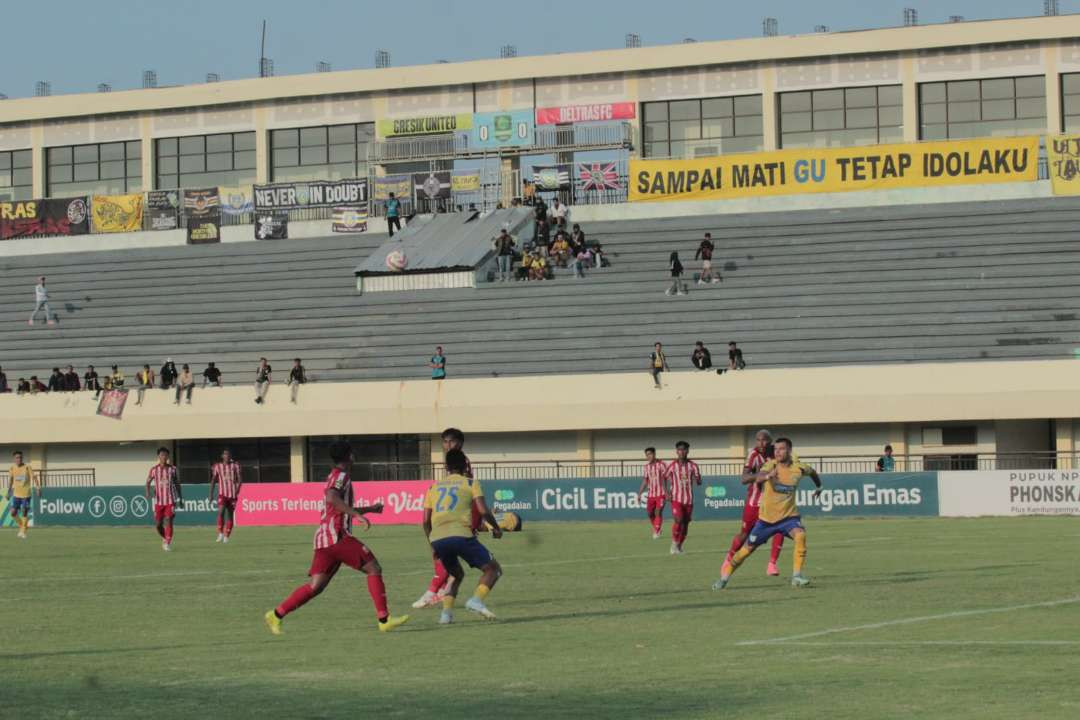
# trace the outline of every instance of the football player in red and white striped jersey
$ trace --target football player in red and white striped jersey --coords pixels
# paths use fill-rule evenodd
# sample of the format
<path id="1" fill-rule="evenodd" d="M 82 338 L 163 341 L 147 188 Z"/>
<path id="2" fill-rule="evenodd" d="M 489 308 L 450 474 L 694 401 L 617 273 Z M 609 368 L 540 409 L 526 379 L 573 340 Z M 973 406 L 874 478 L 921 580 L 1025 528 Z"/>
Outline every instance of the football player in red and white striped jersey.
<path id="1" fill-rule="evenodd" d="M 324 487 L 324 506 L 319 524 L 314 537 L 314 557 L 309 571 L 310 581 L 297 588 L 276 608 L 267 612 L 264 618 L 271 632 L 276 635 L 282 634 L 282 619 L 322 592 L 343 563 L 367 575 L 368 589 L 375 607 L 380 632 L 388 632 L 408 621 L 409 616 L 391 616 L 387 606 L 385 585 L 381 576 L 381 567 L 371 550 L 352 535 L 351 525 L 355 519 L 364 523 L 365 529 L 370 528 L 370 522 L 363 516 L 368 513 L 382 513 L 383 503 L 365 507 L 354 507 L 352 483 L 349 475 L 353 462 L 352 448 L 347 442 L 339 441 L 330 445 L 329 452 L 334 465 Z"/>
<path id="2" fill-rule="evenodd" d="M 433 565 L 434 573 L 427 589 L 412 605 L 415 610 L 440 605 L 443 598 L 451 587 L 452 579 L 449 573 L 438 558 L 433 553 Z M 441 437 L 444 455 L 452 450 L 462 451 L 465 438 L 464 434 L 460 429 L 452 427 L 444 430 Z M 472 509 L 471 522 L 474 535 L 483 523 L 483 517 L 478 511 L 474 503 Z M 466 455 L 465 461 L 466 467 L 464 475 L 471 480 L 474 476 L 471 464 Z"/>
<path id="3" fill-rule="evenodd" d="M 153 485 L 154 514 L 157 533 L 163 538 L 163 550 L 170 551 L 173 535 L 173 522 L 176 506 L 182 507 L 183 502 L 176 467 L 169 462 L 170 452 L 166 447 L 160 447 L 157 453 L 158 461 L 149 471 L 146 482 L 145 497 L 150 500 L 151 485 Z"/>
<path id="4" fill-rule="evenodd" d="M 668 495 L 671 500 L 673 519 L 671 554 L 683 554 L 683 548 L 688 532 L 688 526 L 691 521 L 694 501 L 693 486 L 702 484 L 701 474 L 697 464 L 688 459 L 689 445 L 686 441 L 679 441 L 676 445 L 676 458 L 668 465 L 667 472 Z"/>
<path id="5" fill-rule="evenodd" d="M 755 435 L 755 447 L 750 450 L 742 473 L 742 483 L 747 486 L 747 495 L 744 507 L 740 531 L 733 537 L 726 561 L 730 563 L 733 556 L 745 543 L 750 531 L 758 520 L 759 506 L 762 491 L 761 486 L 754 481 L 754 477 L 767 460 L 772 458 L 772 437 L 770 431 L 762 429 Z M 777 563 L 783 544 L 784 535 L 779 533 L 773 536 L 769 563 L 767 570 L 768 575 L 775 576 L 779 575 Z"/>
<path id="6" fill-rule="evenodd" d="M 221 461 L 213 465 L 211 469 L 211 480 L 209 490 L 209 499 L 213 500 L 215 485 L 219 488 L 218 498 L 217 535 L 216 542 L 227 543 L 234 526 L 235 510 L 238 497 L 242 484 L 242 469 L 240 464 L 233 460 L 229 449 L 223 449 Z"/>
<path id="7" fill-rule="evenodd" d="M 647 513 L 653 529 L 652 539 L 658 539 L 661 535 L 663 519 L 663 513 L 666 497 L 666 482 L 668 466 L 656 458 L 656 451 L 654 447 L 649 447 L 645 449 L 646 464 L 644 468 L 642 483 L 638 493 L 640 497 L 648 490 L 647 501 Z"/>

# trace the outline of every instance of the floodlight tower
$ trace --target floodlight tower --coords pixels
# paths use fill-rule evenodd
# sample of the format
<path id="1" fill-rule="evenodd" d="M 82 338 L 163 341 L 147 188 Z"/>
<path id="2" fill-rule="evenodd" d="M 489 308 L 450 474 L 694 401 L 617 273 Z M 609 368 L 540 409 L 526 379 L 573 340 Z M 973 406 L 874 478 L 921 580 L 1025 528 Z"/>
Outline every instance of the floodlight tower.
<path id="1" fill-rule="evenodd" d="M 778 20 L 775 18 L 765 17 L 762 24 L 763 36 L 768 37 L 773 37 L 779 34 Z"/>

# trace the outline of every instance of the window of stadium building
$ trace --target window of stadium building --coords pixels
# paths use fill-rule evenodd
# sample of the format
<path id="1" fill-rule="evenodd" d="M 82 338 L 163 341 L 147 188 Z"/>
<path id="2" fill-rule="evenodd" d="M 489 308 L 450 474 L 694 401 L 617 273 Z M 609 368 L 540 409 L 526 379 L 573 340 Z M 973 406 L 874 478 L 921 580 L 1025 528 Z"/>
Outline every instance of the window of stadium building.
<path id="1" fill-rule="evenodd" d="M 903 141 L 901 86 L 889 85 L 780 93 L 779 97 L 780 143 L 782 148 L 852 146 Z"/>
<path id="2" fill-rule="evenodd" d="M 1061 75 L 1062 93 L 1063 128 L 1065 132 L 1074 132 L 1080 128 L 1080 73 Z M 4 176 L 0 174 L 0 182 Z"/>
<path id="3" fill-rule="evenodd" d="M 430 441 L 421 439 L 414 435 L 383 435 L 377 436 L 327 436 L 309 437 L 307 450 L 308 470 L 307 480 L 324 481 L 333 466 L 328 453 L 330 445 L 339 440 L 346 440 L 351 444 L 355 461 L 352 477 L 358 481 L 410 480 L 431 479 L 432 475 Z"/>
<path id="4" fill-rule="evenodd" d="M 701 157 L 726 153 L 757 151 L 763 149 L 762 99 L 760 95 L 654 102 L 643 103 L 643 148 L 645 157 Z"/>
<path id="5" fill-rule="evenodd" d="M 46 194 L 50 197 L 66 197 L 99 194 L 121 194 L 143 190 L 140 141 L 122 142 L 53 147 L 46 150 Z"/>
<path id="6" fill-rule="evenodd" d="M 0 200 L 10 201 L 32 199 L 32 151 L 28 150 L 0 151 Z"/>
<path id="7" fill-rule="evenodd" d="M 1006 136 L 1043 133 L 1047 129 L 1046 114 L 1045 80 L 1043 76 L 1022 77 L 926 83 L 919 85 L 921 140 L 936 140 L 994 136 Z"/>
<path id="8" fill-rule="evenodd" d="M 176 442 L 176 462 L 181 481 L 184 485 L 209 483 L 211 466 L 220 460 L 222 452 L 226 448 L 230 450 L 232 457 L 242 465 L 243 482 L 289 482 L 291 478 L 290 455 L 290 438 L 286 437 L 256 439 L 185 440 Z"/>
<path id="9" fill-rule="evenodd" d="M 255 132 L 241 132 L 185 137 L 163 138 L 155 140 L 156 189 L 193 188 L 223 186 L 241 186 L 253 184 L 256 179 Z"/>
<path id="10" fill-rule="evenodd" d="M 274 130 L 271 134 L 272 171 L 271 178 L 275 181 L 288 181 L 322 179 L 332 180 L 368 176 L 367 154 L 369 145 L 374 139 L 374 123 L 328 126 Z"/>

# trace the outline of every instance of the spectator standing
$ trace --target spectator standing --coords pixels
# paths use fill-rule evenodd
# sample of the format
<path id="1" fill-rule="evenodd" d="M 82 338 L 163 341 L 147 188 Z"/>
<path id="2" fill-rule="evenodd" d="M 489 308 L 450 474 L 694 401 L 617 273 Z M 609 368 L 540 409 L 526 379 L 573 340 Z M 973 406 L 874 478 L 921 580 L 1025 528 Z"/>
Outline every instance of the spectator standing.
<path id="1" fill-rule="evenodd" d="M 0 393 L 4 393 L 11 392 L 7 379 L 6 375 L 0 367 Z"/>
<path id="2" fill-rule="evenodd" d="M 536 190 L 535 185 L 530 181 L 524 178 L 523 183 L 522 197 L 524 205 L 529 206 L 534 206 L 536 199 Z"/>
<path id="3" fill-rule="evenodd" d="M 666 295 L 686 295 L 685 288 L 680 278 L 685 271 L 676 251 L 670 253 L 669 262 L 669 267 L 672 280 L 672 285 L 666 290 Z"/>
<path id="4" fill-rule="evenodd" d="M 80 380 L 78 375 L 74 370 L 72 365 L 68 365 L 63 377 L 63 382 L 64 390 L 68 392 L 78 392 L 81 388 Z"/>
<path id="5" fill-rule="evenodd" d="M 711 240 L 711 233 L 705 233 L 704 239 L 701 242 L 695 254 L 695 260 L 702 259 L 702 272 L 698 280 L 698 284 L 715 283 L 720 281 L 712 272 L 712 259 L 714 250 L 714 246 Z"/>
<path id="6" fill-rule="evenodd" d="M 54 367 L 48 382 L 47 391 L 50 392 L 63 392 L 66 388 L 65 377 L 58 367 Z"/>
<path id="7" fill-rule="evenodd" d="M 265 357 L 261 357 L 256 370 L 255 381 L 255 386 L 256 396 L 255 400 L 256 404 L 263 404 L 265 397 L 270 385 L 272 370 Z"/>
<path id="8" fill-rule="evenodd" d="M 117 365 L 111 365 L 111 374 L 105 378 L 105 390 L 122 390 L 125 383 L 125 375 L 119 370 Z"/>
<path id="9" fill-rule="evenodd" d="M 307 383 L 305 368 L 302 365 L 300 358 L 294 358 L 293 365 L 290 371 L 288 382 L 291 394 L 290 399 L 293 404 L 296 404 L 300 385 Z"/>
<path id="10" fill-rule="evenodd" d="M 144 364 L 143 369 L 138 372 L 136 376 L 137 382 L 137 396 L 136 405 L 141 405 L 144 399 L 145 391 L 153 388 L 155 379 L 153 372 L 148 364 Z"/>
<path id="11" fill-rule="evenodd" d="M 209 362 L 207 368 L 202 372 L 203 380 L 203 385 L 204 389 L 208 384 L 214 385 L 218 387 L 222 387 L 222 372 L 216 367 L 214 362 Z"/>
<path id="12" fill-rule="evenodd" d="M 545 219 L 539 219 L 536 224 L 536 234 L 534 240 L 535 244 L 540 251 L 538 255 L 543 254 L 547 254 L 552 243 L 550 231 L 550 227 Z"/>
<path id="13" fill-rule="evenodd" d="M 895 469 L 895 460 L 893 456 L 893 449 L 891 445 L 886 445 L 884 448 L 884 455 L 877 460 L 876 467 L 876 472 L 893 472 Z"/>
<path id="14" fill-rule="evenodd" d="M 503 228 L 498 236 L 494 239 L 493 243 L 497 258 L 497 263 L 500 281 L 504 282 L 510 279 L 512 270 L 515 243 L 513 238 L 508 232 L 506 228 Z"/>
<path id="15" fill-rule="evenodd" d="M 49 300 L 48 291 L 46 287 L 46 278 L 41 276 L 38 283 L 35 287 L 35 308 L 29 320 L 29 325 L 33 326 L 38 312 L 44 311 L 46 321 L 48 325 L 54 325 L 55 321 L 54 316 L 49 305 Z"/>
<path id="16" fill-rule="evenodd" d="M 435 355 L 432 356 L 428 364 L 432 371 L 430 376 L 434 380 L 439 380 L 447 378 L 445 369 L 447 360 L 443 353 L 443 346 L 437 346 L 435 350 Z"/>
<path id="17" fill-rule="evenodd" d="M 704 345 L 702 341 L 697 341 L 691 356 L 691 361 L 693 366 L 700 371 L 707 370 L 712 367 L 711 354 L 709 350 Z"/>
<path id="18" fill-rule="evenodd" d="M 661 386 L 660 374 L 669 370 L 661 343 L 657 342 L 654 346 L 654 350 L 650 357 L 650 371 L 655 383 L 655 388 L 660 390 Z"/>
<path id="19" fill-rule="evenodd" d="M 171 358 L 167 358 L 160 371 L 161 389 L 170 389 L 175 384 L 178 374 L 175 364 Z"/>
<path id="20" fill-rule="evenodd" d="M 401 207 L 400 202 L 395 196 L 394 192 L 390 192 L 387 200 L 385 204 L 389 237 L 393 238 L 395 229 L 401 232 L 400 215 L 400 211 Z"/>
<path id="21" fill-rule="evenodd" d="M 179 405 L 182 392 L 186 395 L 186 404 L 191 404 L 194 384 L 194 378 L 191 372 L 188 364 L 183 364 L 175 386 L 175 404 Z"/>
<path id="22" fill-rule="evenodd" d="M 31 392 L 31 386 L 29 382 L 24 378 L 19 378 L 16 390 L 17 395 L 22 395 Z"/>
<path id="23" fill-rule="evenodd" d="M 48 390 L 47 386 L 40 382 L 38 376 L 32 375 L 28 384 L 29 386 L 29 392 L 32 394 L 47 392 Z"/>
<path id="24" fill-rule="evenodd" d="M 740 370 L 745 369 L 746 366 L 741 349 L 737 348 L 736 342 L 729 342 L 729 363 L 728 370 Z"/>
<path id="25" fill-rule="evenodd" d="M 99 397 L 102 390 L 102 387 L 99 381 L 99 376 L 93 365 L 89 365 L 84 375 L 84 386 L 87 391 L 95 391 L 95 397 Z"/>

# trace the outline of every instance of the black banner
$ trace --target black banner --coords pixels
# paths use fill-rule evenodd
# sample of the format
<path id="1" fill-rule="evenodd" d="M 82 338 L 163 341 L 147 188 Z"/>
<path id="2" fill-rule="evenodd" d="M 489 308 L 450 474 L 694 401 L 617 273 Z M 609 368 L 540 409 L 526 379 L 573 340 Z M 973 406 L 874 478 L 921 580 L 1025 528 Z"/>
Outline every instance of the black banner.
<path id="1" fill-rule="evenodd" d="M 8 202 L 0 202 L 0 239 L 6 239 L 37 235 L 73 235 L 88 234 L 89 228 L 88 198 L 84 197 L 57 199 L 44 199 Z"/>
<path id="2" fill-rule="evenodd" d="M 413 173 L 413 182 L 415 190 L 415 196 L 417 200 L 424 200 L 447 199 L 451 197 L 452 180 L 450 171 L 437 171 L 428 173 Z"/>
<path id="3" fill-rule="evenodd" d="M 337 233 L 359 233 L 366 232 L 367 228 L 368 213 L 366 209 L 362 207 L 335 207 L 333 211 L 332 226 L 332 232 Z"/>
<path id="4" fill-rule="evenodd" d="M 306 208 L 331 207 L 335 205 L 368 203 L 368 179 L 347 179 L 336 181 L 311 181 L 291 183 L 283 183 L 253 186 L 255 211 L 290 210 Z"/>
<path id="5" fill-rule="evenodd" d="M 184 190 L 184 210 L 187 229 L 188 244 L 214 243 L 220 241 L 220 200 L 218 187 L 190 190 Z"/>
<path id="6" fill-rule="evenodd" d="M 173 230 L 179 227 L 178 219 L 179 201 L 178 191 L 174 190 L 166 191 L 150 191 L 146 193 L 146 215 L 149 219 L 149 230 Z"/>
<path id="7" fill-rule="evenodd" d="M 287 239 L 288 235 L 288 216 L 287 212 L 261 213 L 256 212 L 254 219 L 254 226 L 255 238 L 259 240 L 266 239 Z"/>

